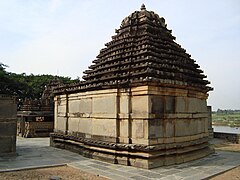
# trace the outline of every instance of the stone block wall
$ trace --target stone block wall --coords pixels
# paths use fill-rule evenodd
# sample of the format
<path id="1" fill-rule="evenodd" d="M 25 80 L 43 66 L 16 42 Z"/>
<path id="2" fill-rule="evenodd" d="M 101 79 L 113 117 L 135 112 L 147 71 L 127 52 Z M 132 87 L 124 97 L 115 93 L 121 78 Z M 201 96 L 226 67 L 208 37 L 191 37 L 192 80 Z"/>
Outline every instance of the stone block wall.
<path id="1" fill-rule="evenodd" d="M 101 91 L 96 91 L 85 93 L 79 93 L 67 95 L 62 95 L 55 97 L 55 132 L 66 132 L 69 134 L 77 134 L 82 137 L 87 138 L 94 138 L 102 140 L 108 139 L 108 141 L 116 142 L 117 134 L 116 130 L 117 130 L 116 124 L 117 114 L 117 90 L 103 90 Z"/>
<path id="2" fill-rule="evenodd" d="M 2 156 L 6 154 L 14 154 L 16 151 L 16 136 L 17 128 L 16 119 L 17 107 L 16 103 L 15 98 L 5 95 L 0 95 L 0 148 L 0 156 Z"/>
<path id="3" fill-rule="evenodd" d="M 228 141 L 233 143 L 240 144 L 240 134 L 235 133 L 231 133 L 217 132 L 212 133 L 214 134 L 214 138 L 218 138 L 227 140 Z"/>
<path id="4" fill-rule="evenodd" d="M 203 93 L 196 92 L 184 89 L 149 86 L 141 86 L 128 89 L 113 89 L 83 92 L 71 94 L 56 95 L 55 100 L 55 133 L 51 138 L 51 145 L 73 150 L 69 144 L 76 146 L 74 150 L 85 155 L 95 158 L 106 160 L 110 162 L 136 166 L 144 168 L 153 168 L 159 166 L 179 163 L 184 162 L 202 157 L 212 152 L 209 147 L 208 142 L 209 130 L 208 113 L 206 101 L 207 95 Z"/>

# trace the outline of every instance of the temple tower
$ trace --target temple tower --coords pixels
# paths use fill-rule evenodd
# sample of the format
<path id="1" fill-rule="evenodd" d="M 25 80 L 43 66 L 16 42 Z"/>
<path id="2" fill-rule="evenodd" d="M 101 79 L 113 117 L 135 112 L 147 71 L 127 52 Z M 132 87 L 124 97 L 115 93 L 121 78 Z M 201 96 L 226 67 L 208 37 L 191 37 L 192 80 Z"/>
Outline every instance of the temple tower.
<path id="1" fill-rule="evenodd" d="M 212 152 L 208 145 L 209 132 L 208 113 L 206 100 L 209 92 L 212 88 L 208 86 L 209 83 L 199 66 L 183 48 L 175 42 L 175 38 L 167 28 L 165 19 L 151 11 L 147 10 L 143 4 L 140 11 L 136 11 L 124 19 L 116 33 L 100 52 L 83 77 L 84 81 L 76 84 L 55 88 L 55 130 L 51 137 L 51 146 L 69 149 L 89 157 L 100 159 L 110 162 L 146 168 L 152 168 L 164 165 L 176 164 L 204 157 Z"/>

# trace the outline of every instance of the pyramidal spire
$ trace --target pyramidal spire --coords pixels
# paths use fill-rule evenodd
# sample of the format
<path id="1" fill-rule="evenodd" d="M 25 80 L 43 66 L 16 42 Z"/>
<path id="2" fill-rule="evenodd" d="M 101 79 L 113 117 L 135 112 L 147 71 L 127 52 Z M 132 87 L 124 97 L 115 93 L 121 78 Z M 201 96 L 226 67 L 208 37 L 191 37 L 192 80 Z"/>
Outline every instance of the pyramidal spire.
<path id="1" fill-rule="evenodd" d="M 151 11 L 147 11 L 145 5 L 142 3 L 140 11 L 136 11 L 124 18 L 119 29 L 116 30 L 117 34 L 113 36 L 111 41 L 106 43 L 106 47 L 100 50 L 100 52 L 97 57 L 92 63 L 87 70 L 84 71 L 83 80 L 79 86 L 68 90 L 73 91 L 79 89 L 83 91 L 91 89 L 101 89 L 126 87 L 130 87 L 149 84 L 158 86 L 171 87 L 180 87 L 186 89 L 193 89 L 200 92 L 206 93 L 213 89 L 207 85 L 210 83 L 204 78 L 206 78 L 199 66 L 183 48 L 173 40 L 176 38 L 171 34 L 171 30 L 167 30 L 164 18 Z"/>

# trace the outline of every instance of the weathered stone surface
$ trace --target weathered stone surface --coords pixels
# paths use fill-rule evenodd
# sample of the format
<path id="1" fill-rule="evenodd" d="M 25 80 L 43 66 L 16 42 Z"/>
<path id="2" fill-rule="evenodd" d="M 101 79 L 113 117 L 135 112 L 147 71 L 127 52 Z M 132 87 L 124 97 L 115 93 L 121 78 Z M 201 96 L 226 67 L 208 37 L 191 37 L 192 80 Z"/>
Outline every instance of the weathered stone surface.
<path id="1" fill-rule="evenodd" d="M 16 119 L 4 119 L 4 121 L 2 120 L 0 120 L 1 125 L 0 128 L 0 136 L 11 136 L 16 134 L 17 125 L 16 123 Z"/>
<path id="2" fill-rule="evenodd" d="M 116 124 L 116 120 L 114 119 L 97 119 L 93 118 L 92 121 L 92 135 L 105 136 L 112 137 L 116 137 L 116 130 L 117 132 Z"/>
<path id="3" fill-rule="evenodd" d="M 93 100 L 92 105 L 93 103 L 93 112 L 91 113 L 96 114 L 116 114 L 116 96 L 112 95 L 114 96 L 104 96 L 94 97 Z"/>
<path id="4" fill-rule="evenodd" d="M 55 119 L 55 124 L 54 128 L 55 130 L 59 130 L 63 131 L 67 130 L 66 125 L 67 118 L 58 116 L 56 116 Z"/>
<path id="5" fill-rule="evenodd" d="M 1 146 L 0 150 L 1 148 L 0 152 L 0 156 L 4 156 L 6 154 L 15 154 L 16 150 L 16 136 L 1 136 L 0 139 L 0 148 Z"/>
<path id="6" fill-rule="evenodd" d="M 212 107 L 211 106 L 207 106 L 208 114 L 208 119 L 207 117 L 208 122 L 207 120 L 208 126 L 208 128 L 207 126 L 209 133 L 209 138 L 213 138 L 214 137 L 212 123 Z"/>
<path id="7" fill-rule="evenodd" d="M 149 110 L 149 97 L 147 95 L 135 96 L 133 95 L 131 98 L 131 111 L 132 109 L 131 113 L 133 118 L 148 118 Z"/>
<path id="8" fill-rule="evenodd" d="M 16 134 L 17 130 L 16 117 L 17 107 L 16 102 L 14 97 L 5 95 L 0 95 L 0 156 L 4 156 L 6 154 L 15 154 L 16 150 Z"/>

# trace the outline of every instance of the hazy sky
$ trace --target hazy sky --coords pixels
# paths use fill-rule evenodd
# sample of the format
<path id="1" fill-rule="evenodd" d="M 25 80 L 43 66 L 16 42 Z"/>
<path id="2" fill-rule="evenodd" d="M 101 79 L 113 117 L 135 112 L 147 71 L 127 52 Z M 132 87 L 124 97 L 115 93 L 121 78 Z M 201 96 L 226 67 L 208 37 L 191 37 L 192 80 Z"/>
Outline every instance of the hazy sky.
<path id="1" fill-rule="evenodd" d="M 19 73 L 48 74 L 67 76 L 74 78 L 82 77 L 82 71 L 88 67 L 98 54 L 101 48 L 103 48 L 105 43 L 111 41 L 111 36 L 115 34 L 115 29 L 119 28 L 122 20 L 136 10 L 139 10 L 142 3 L 145 3 L 147 10 L 151 10 L 164 17 L 176 40 L 197 62 L 208 77 L 214 90 L 210 93 L 208 104 L 213 106 L 214 111 L 219 108 L 226 109 L 240 109 L 240 0 L 148 0 L 142 1 L 134 0 L 0 0 L 0 62 L 9 65 L 8 71 Z"/>

